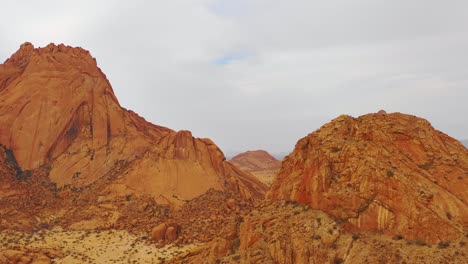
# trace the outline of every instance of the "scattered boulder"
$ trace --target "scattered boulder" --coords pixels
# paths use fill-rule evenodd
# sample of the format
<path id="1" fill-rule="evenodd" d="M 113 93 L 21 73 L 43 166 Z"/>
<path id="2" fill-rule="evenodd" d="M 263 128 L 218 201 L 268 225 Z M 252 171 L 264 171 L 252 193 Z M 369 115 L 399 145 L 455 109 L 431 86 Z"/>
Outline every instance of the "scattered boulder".
<path id="1" fill-rule="evenodd" d="M 57 256 L 62 255 L 60 252 L 52 250 L 52 251 L 48 249 L 44 250 L 36 249 L 31 249 L 20 248 L 16 249 L 10 249 L 0 250 L 0 263 L 7 263 L 30 264 L 51 264 L 51 258 L 44 253 L 51 252 L 55 252 L 54 257 Z"/>
<path id="2" fill-rule="evenodd" d="M 159 242 L 166 242 L 171 243 L 178 239 L 178 230 L 179 228 L 177 223 L 163 223 L 153 228 L 153 229 L 151 233 L 151 237 L 154 241 Z"/>
<path id="3" fill-rule="evenodd" d="M 151 238 L 156 241 L 161 241 L 165 239 L 165 237 L 166 231 L 168 227 L 166 223 L 163 223 L 159 225 L 155 227 L 154 227 L 151 233 Z"/>
<path id="4" fill-rule="evenodd" d="M 165 240 L 170 243 L 175 241 L 177 238 L 177 227 L 171 226 L 169 226 L 166 231 L 165 234 Z"/>
<path id="5" fill-rule="evenodd" d="M 210 244 L 212 244 L 211 249 L 211 254 L 215 259 L 226 256 L 227 255 L 232 253 L 231 247 L 232 249 L 232 243 L 229 241 L 223 238 L 217 238 Z"/>

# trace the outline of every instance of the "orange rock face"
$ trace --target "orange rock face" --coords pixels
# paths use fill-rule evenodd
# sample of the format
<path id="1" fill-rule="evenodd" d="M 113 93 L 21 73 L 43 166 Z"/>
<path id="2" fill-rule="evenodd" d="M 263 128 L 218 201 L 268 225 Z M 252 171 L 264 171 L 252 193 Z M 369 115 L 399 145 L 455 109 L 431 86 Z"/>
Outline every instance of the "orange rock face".
<path id="1" fill-rule="evenodd" d="M 457 141 L 433 128 L 426 120 L 405 114 L 394 113 L 392 114 L 371 114 L 355 118 L 348 116 L 341 116 L 300 140 L 291 154 L 284 160 L 279 172 L 267 196 L 272 199 L 291 200 L 310 205 L 314 209 L 323 211 L 331 215 L 351 231 L 380 231 L 387 234 L 400 235 L 410 239 L 419 239 L 429 242 L 458 238 L 464 231 L 468 223 L 467 201 L 468 197 L 468 150 Z"/>
<path id="2" fill-rule="evenodd" d="M 250 173 L 266 184 L 270 185 L 282 162 L 272 156 L 267 152 L 263 150 L 257 150 L 255 151 L 249 151 L 239 154 L 232 158 L 229 162 L 235 165 L 242 170 Z"/>
<path id="3" fill-rule="evenodd" d="M 203 193 L 211 188 L 219 190 L 233 189 L 239 192 L 246 199 L 261 198 L 267 187 L 250 175 L 244 173 L 225 161 L 224 155 L 211 140 L 194 138 L 189 131 L 176 132 L 170 129 L 149 123 L 135 113 L 122 108 L 114 94 L 110 84 L 88 51 L 63 45 L 49 45 L 43 48 L 35 48 L 29 43 L 25 43 L 13 56 L 0 66 L 0 143 L 12 150 L 19 166 L 23 170 L 30 170 L 46 166 L 50 168 L 49 178 L 59 186 L 67 185 L 78 187 L 88 186 L 104 176 L 118 175 L 108 187 L 110 192 L 122 194 L 130 193 L 149 194 L 162 200 L 176 203 L 181 200 L 190 199 Z"/>

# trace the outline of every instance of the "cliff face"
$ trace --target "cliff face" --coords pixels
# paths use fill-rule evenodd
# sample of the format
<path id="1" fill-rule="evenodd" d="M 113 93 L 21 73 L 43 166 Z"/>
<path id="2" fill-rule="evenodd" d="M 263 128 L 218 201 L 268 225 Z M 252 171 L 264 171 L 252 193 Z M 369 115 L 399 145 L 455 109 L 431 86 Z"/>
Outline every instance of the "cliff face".
<path id="1" fill-rule="evenodd" d="M 229 162 L 235 165 L 243 171 L 251 173 L 264 183 L 270 185 L 282 162 L 272 156 L 267 152 L 263 150 L 257 150 L 255 151 L 248 151 L 237 155 L 232 158 Z"/>
<path id="2" fill-rule="evenodd" d="M 402 235 L 407 238 L 432 242 L 460 237 L 468 223 L 467 201 L 468 151 L 459 142 L 436 130 L 424 119 L 398 113 L 390 114 L 371 114 L 356 118 L 341 116 L 300 140 L 293 151 L 283 162 L 279 172 L 267 196 L 271 199 L 291 200 L 310 205 L 312 209 L 317 209 L 329 214 L 351 231 L 380 231 L 387 234 Z"/>
<path id="3" fill-rule="evenodd" d="M 49 178 L 59 186 L 70 185 L 76 187 L 88 186 L 104 176 L 115 175 L 108 187 L 111 192 L 150 194 L 163 200 L 171 200 L 174 195 L 180 199 L 190 199 L 203 193 L 211 188 L 222 190 L 226 188 L 236 190 L 246 199 L 261 198 L 266 189 L 262 183 L 226 162 L 223 154 L 211 140 L 194 138 L 189 131 L 176 132 L 170 129 L 149 123 L 136 114 L 121 107 L 113 92 L 112 87 L 87 50 L 51 44 L 43 48 L 35 48 L 29 43 L 25 43 L 13 56 L 0 66 L 0 143 L 12 151 L 20 168 L 24 170 L 32 170 L 42 167 L 50 167 Z"/>

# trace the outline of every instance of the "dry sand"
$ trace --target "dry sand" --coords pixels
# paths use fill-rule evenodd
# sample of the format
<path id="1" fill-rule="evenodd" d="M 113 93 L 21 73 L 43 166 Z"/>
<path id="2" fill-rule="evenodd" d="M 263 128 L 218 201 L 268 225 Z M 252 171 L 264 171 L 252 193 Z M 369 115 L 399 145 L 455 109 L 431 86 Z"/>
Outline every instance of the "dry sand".
<path id="1" fill-rule="evenodd" d="M 93 231 L 64 231 L 59 228 L 55 228 L 51 230 L 43 230 L 36 233 L 29 233 L 10 231 L 4 231 L 0 232 L 0 249 L 5 249 L 18 247 L 32 249 L 52 249 L 62 252 L 63 256 L 53 259 L 53 263 L 142 263 L 163 263 L 195 247 L 199 246 L 199 244 L 193 244 L 180 247 L 170 245 L 160 248 L 148 241 L 143 236 L 137 236 L 123 230 Z"/>

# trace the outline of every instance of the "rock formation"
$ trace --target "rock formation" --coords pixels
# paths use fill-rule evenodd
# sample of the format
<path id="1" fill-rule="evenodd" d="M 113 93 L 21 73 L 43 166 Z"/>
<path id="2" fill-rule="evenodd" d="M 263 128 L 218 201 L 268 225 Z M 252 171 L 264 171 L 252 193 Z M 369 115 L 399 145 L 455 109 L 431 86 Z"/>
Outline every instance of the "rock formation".
<path id="1" fill-rule="evenodd" d="M 261 198 L 266 190 L 266 186 L 248 174 L 244 173 L 225 161 L 224 155 L 211 140 L 194 138 L 189 131 L 176 132 L 167 128 L 151 124 L 133 112 L 124 109 L 120 106 L 106 77 L 97 66 L 95 59 L 84 49 L 51 44 L 43 48 L 34 48 L 32 44 L 26 43 L 0 67 L 0 143 L 12 151 L 19 167 L 24 171 L 46 167 L 50 168 L 49 179 L 59 187 L 69 186 L 80 188 L 91 185 L 101 178 L 118 175 L 107 187 L 108 193 L 117 193 L 122 195 L 139 194 L 149 194 L 163 201 L 174 204 L 196 197 L 211 188 L 219 190 L 231 189 L 239 192 L 245 200 Z"/>
<path id="2" fill-rule="evenodd" d="M 189 131 L 176 131 L 149 123 L 135 113 L 120 106 L 107 79 L 89 53 L 83 49 L 51 44 L 43 48 L 36 48 L 26 42 L 13 56 L 0 66 L 0 241 L 0 263 L 39 263 L 83 261 L 174 263 L 387 263 L 466 263 L 468 218 L 467 203 L 468 150 L 457 141 L 436 130 L 425 120 L 412 116 L 382 111 L 357 118 L 341 116 L 299 141 L 294 150 L 282 163 L 263 151 L 253 151 L 240 154 L 227 163 L 223 154 L 212 141 L 193 137 Z M 253 175 L 269 184 L 273 174 L 277 174 L 265 200 L 261 201 L 268 187 Z M 86 240 L 88 245 L 76 251 L 71 239 L 75 241 Z"/>
<path id="3" fill-rule="evenodd" d="M 237 155 L 232 158 L 229 162 L 235 165 L 243 171 L 251 173 L 264 183 L 270 185 L 282 162 L 272 156 L 267 152 L 263 150 L 257 150 L 255 151 L 248 151 Z"/>
<path id="4" fill-rule="evenodd" d="M 215 239 L 211 243 L 197 247 L 173 260 L 168 263 L 283 263 L 287 264 L 330 263 L 465 263 L 468 252 L 466 245 L 468 239 L 463 237 L 455 241 L 445 241 L 433 246 L 427 244 L 419 240 L 407 240 L 400 236 L 392 237 L 373 232 L 351 233 L 345 230 L 327 214 L 312 209 L 307 205 L 302 205 L 295 202 L 281 201 L 263 201 L 244 218 L 238 229 L 238 238 L 232 241 L 228 237 Z"/>
<path id="5" fill-rule="evenodd" d="M 400 235 L 407 238 L 433 242 L 459 238 L 465 231 L 468 221 L 467 201 L 468 197 L 468 150 L 456 140 L 434 129 L 427 120 L 399 113 L 382 114 L 370 114 L 356 118 L 343 115 L 298 141 L 294 150 L 283 162 L 279 172 L 267 196 L 271 199 L 290 200 L 309 205 L 313 208 L 329 214 L 351 231 L 377 231 L 392 235 Z"/>

